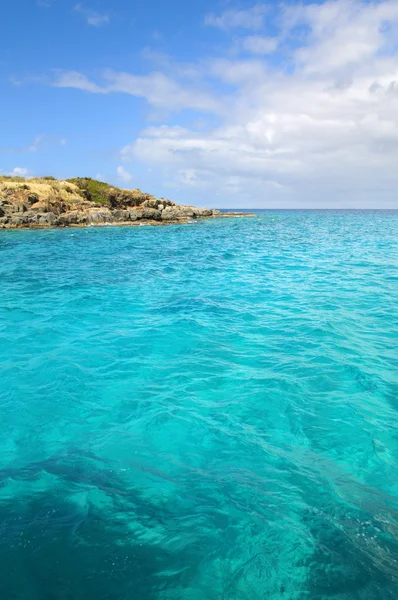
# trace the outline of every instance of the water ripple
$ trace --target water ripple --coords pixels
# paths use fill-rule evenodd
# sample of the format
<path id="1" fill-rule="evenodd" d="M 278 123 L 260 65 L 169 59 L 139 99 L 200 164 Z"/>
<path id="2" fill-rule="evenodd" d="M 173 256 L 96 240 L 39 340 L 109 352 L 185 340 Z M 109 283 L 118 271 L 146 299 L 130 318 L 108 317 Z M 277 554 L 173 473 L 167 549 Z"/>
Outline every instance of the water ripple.
<path id="1" fill-rule="evenodd" d="M 0 457 L 0 597 L 21 599 L 260 600 L 385 600 L 398 598 L 398 309 L 398 213 L 381 212 L 275 212 L 248 219 L 204 221 L 193 227 L 83 229 L 71 231 L 0 231 L 0 334 L 2 439 Z"/>

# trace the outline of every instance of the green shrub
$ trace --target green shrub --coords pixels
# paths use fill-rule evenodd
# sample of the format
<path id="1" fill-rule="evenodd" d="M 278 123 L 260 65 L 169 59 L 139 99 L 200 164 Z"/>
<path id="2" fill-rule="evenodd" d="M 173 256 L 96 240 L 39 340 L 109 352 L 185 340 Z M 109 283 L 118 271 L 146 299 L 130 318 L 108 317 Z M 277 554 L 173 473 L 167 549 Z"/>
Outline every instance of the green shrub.
<path id="1" fill-rule="evenodd" d="M 81 195 L 92 202 L 106 205 L 110 205 L 109 193 L 112 188 L 110 185 L 90 178 L 73 178 L 66 180 L 70 183 L 73 183 L 78 187 L 81 192 Z"/>

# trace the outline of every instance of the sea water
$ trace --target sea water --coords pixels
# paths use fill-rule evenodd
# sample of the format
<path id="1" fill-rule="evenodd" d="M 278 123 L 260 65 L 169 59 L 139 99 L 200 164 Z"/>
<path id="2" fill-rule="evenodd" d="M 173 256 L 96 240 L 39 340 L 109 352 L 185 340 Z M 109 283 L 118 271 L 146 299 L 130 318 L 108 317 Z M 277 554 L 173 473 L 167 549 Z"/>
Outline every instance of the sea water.
<path id="1" fill-rule="evenodd" d="M 269 211 L 252 218 L 206 220 L 178 226 L 0 231 L 0 598 L 28 600 L 287 600 L 322 599 L 346 600 L 397 599 L 398 588 L 398 212 Z"/>

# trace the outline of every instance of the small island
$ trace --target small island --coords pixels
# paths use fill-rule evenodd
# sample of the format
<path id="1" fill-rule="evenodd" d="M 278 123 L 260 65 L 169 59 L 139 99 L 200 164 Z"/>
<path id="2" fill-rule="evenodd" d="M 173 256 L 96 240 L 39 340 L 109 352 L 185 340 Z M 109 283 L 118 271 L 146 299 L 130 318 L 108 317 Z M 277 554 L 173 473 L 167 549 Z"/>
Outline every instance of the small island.
<path id="1" fill-rule="evenodd" d="M 27 228 L 78 227 L 108 225 L 139 225 L 143 223 L 153 225 L 162 225 L 176 223 L 186 223 L 193 219 L 234 217 L 241 216 L 254 216 L 247 213 L 232 212 L 222 214 L 219 210 L 178 205 L 168 199 L 155 197 L 138 189 L 126 190 L 89 178 L 76 178 L 65 180 L 58 180 L 53 177 L 29 178 L 0 176 L 0 228 L 6 229 Z"/>

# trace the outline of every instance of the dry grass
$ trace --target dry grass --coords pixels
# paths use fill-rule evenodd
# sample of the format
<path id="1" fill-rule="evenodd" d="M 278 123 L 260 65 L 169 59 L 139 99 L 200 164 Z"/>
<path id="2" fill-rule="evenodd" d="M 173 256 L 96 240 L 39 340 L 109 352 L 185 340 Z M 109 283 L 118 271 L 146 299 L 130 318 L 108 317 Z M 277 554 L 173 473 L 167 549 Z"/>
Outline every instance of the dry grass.
<path id="1" fill-rule="evenodd" d="M 16 199 L 24 197 L 29 194 L 36 194 L 40 202 L 62 201 L 71 204 L 83 201 L 79 188 L 74 184 L 64 181 L 48 180 L 40 178 L 35 178 L 27 179 L 11 177 L 0 177 L 0 196 L 6 195 L 12 191 Z"/>
<path id="2" fill-rule="evenodd" d="M 31 178 L 26 179 L 21 177 L 0 176 L 0 198 L 6 198 L 18 204 L 22 204 L 27 200 L 29 195 L 38 196 L 35 205 L 51 206 L 62 204 L 64 209 L 74 210 L 90 203 L 94 205 L 101 205 L 109 207 L 120 207 L 130 203 L 135 206 L 155 197 L 138 190 L 124 190 L 90 178 L 78 178 L 67 180 L 57 180 L 51 177 Z"/>

